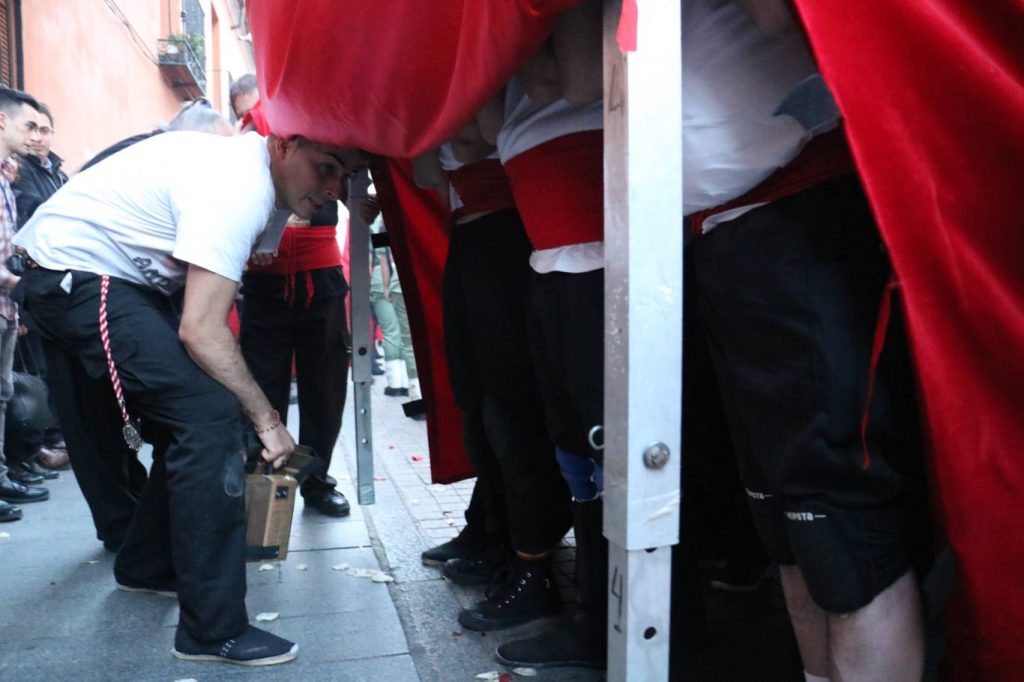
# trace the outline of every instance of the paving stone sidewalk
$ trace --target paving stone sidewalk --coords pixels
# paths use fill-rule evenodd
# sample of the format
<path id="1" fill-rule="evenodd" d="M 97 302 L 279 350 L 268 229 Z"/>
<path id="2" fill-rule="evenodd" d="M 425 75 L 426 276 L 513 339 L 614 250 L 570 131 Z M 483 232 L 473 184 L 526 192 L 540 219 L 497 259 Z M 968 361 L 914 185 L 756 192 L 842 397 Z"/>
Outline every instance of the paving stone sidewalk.
<path id="1" fill-rule="evenodd" d="M 247 566 L 250 620 L 261 614 L 278 614 L 262 627 L 300 643 L 300 657 L 290 664 L 261 669 L 179 661 L 169 656 L 179 609 L 172 599 L 116 591 L 112 574 L 113 557 L 96 540 L 88 510 L 70 471 L 50 483 L 51 500 L 23 506 L 25 520 L 0 525 L 0 680 L 14 682 L 45 680 L 83 682 L 117 680 L 206 681 L 236 679 L 359 681 L 469 681 L 484 671 L 506 671 L 493 660 L 493 651 L 502 641 L 534 634 L 550 623 L 532 624 L 501 633 L 479 634 L 460 630 L 456 612 L 481 598 L 479 591 L 453 586 L 419 561 L 420 551 L 451 538 L 461 528 L 473 481 L 447 486 L 430 485 L 425 424 L 403 416 L 400 400 L 384 397 L 380 380 L 374 388 L 373 421 L 376 450 L 376 505 L 357 506 L 352 480 L 356 474 L 350 404 L 331 471 L 354 506 L 351 517 L 333 520 L 298 506 L 293 524 L 292 546 L 286 562 Z M 593 672 L 562 669 L 538 672 L 537 680 L 598 680 L 603 676 Z M 568 597 L 572 552 L 569 542 L 559 554 L 563 585 Z M 377 583 L 348 569 L 378 570 L 395 578 L 394 583 Z M 294 433 L 297 415 L 293 405 L 290 421 Z"/>

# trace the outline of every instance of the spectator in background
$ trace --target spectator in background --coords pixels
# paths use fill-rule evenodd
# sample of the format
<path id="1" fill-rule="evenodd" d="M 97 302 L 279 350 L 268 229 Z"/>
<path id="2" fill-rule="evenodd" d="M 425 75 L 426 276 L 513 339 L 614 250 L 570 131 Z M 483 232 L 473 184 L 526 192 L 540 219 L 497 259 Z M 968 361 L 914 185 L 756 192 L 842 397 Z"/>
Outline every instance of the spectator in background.
<path id="1" fill-rule="evenodd" d="M 18 221 L 19 228 L 29 219 L 39 205 L 51 196 L 68 181 L 68 177 L 61 168 L 64 160 L 51 150 L 55 127 L 51 110 L 44 104 L 40 104 L 37 119 L 37 133 L 29 144 L 29 153 L 25 155 L 19 179 L 13 186 L 17 201 Z"/>
<path id="2" fill-rule="evenodd" d="M 408 396 L 414 400 L 420 398 L 418 375 L 407 313 L 398 274 L 391 259 L 390 248 L 382 247 L 373 250 L 371 258 L 371 299 L 376 317 L 382 333 L 385 359 L 386 386 L 384 393 L 389 396 Z M 385 231 L 382 217 L 378 216 L 369 229 L 376 235 Z"/>
<path id="3" fill-rule="evenodd" d="M 0 520 L 11 521 L 21 518 L 21 510 L 9 503 L 38 502 L 49 498 L 49 492 L 46 488 L 25 486 L 10 479 L 3 448 L 2 435 L 7 403 L 13 395 L 12 368 L 17 329 L 17 307 L 10 297 L 10 292 L 21 279 L 7 269 L 7 262 L 14 253 L 11 241 L 17 222 L 17 204 L 7 177 L 0 173 L 0 190 L 5 206 L 0 212 Z M 36 100 L 23 92 L 2 87 L 0 91 L 0 158 L 6 158 L 13 154 L 27 155 L 30 151 L 29 144 L 39 136 L 37 118 L 39 106 Z"/>
<path id="4" fill-rule="evenodd" d="M 64 160 L 51 150 L 55 127 L 53 114 L 45 104 L 40 103 L 37 119 L 38 133 L 29 143 L 30 154 L 25 155 L 19 179 L 12 183 L 17 202 L 19 228 L 27 222 L 38 206 L 47 200 L 69 180 L 61 168 Z M 12 466 L 12 475 L 23 483 L 30 484 L 57 477 L 49 469 L 63 469 L 68 467 L 69 461 L 61 427 L 55 422 L 44 430 L 20 431 L 8 422 L 6 440 L 12 459 L 18 458 L 17 466 Z M 40 340 L 37 334 L 28 330 L 30 322 L 22 310 L 20 323 L 16 363 L 18 371 L 27 372 L 45 379 L 46 369 Z"/>
<path id="5" fill-rule="evenodd" d="M 245 115 L 256 103 L 259 99 L 259 94 L 257 86 L 257 82 L 255 74 L 249 73 L 242 76 L 232 83 L 229 92 L 229 97 L 232 110 L 237 119 L 241 121 Z"/>

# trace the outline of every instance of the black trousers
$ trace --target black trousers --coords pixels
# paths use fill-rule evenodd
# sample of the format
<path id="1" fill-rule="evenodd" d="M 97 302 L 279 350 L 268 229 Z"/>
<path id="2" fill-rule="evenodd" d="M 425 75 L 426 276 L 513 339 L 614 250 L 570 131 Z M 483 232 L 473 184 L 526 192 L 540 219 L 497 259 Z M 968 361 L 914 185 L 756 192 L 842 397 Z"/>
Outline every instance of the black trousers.
<path id="1" fill-rule="evenodd" d="M 109 377 L 94 378 L 87 373 L 82 362 L 62 344 L 43 338 L 42 345 L 48 368 L 47 375 L 51 404 L 62 427 L 73 472 L 90 510 L 99 540 L 111 547 L 123 545 L 147 479 L 147 472 L 133 451 L 127 447 L 122 434 L 123 421 L 117 406 Z"/>
<path id="2" fill-rule="evenodd" d="M 177 336 L 178 319 L 167 298 L 158 293 L 120 280 L 112 280 L 108 301 L 110 345 L 131 412 L 143 420 L 143 431 L 154 441 L 154 463 L 130 529 L 115 562 L 115 575 L 120 581 L 155 586 L 174 579 L 181 608 L 180 623 L 195 639 L 210 641 L 235 637 L 247 628 L 245 566 L 244 460 L 240 409 L 235 397 L 193 363 Z M 60 285 L 67 272 L 29 270 L 20 284 L 25 305 L 31 312 L 42 335 L 62 350 L 79 358 L 86 374 L 97 382 L 107 374 L 107 366 L 98 330 L 99 276 L 72 271 L 70 292 Z"/>
<path id="3" fill-rule="evenodd" d="M 284 295 L 286 276 L 248 274 L 244 276 L 242 292 L 245 301 L 240 318 L 240 344 L 247 364 L 254 377 L 283 420 L 287 420 L 292 364 L 294 359 L 298 393 L 299 421 L 299 442 L 312 448 L 326 463 L 324 473 L 309 477 L 302 486 L 303 497 L 323 495 L 334 489 L 337 481 L 326 474 L 341 429 L 342 415 L 347 394 L 348 369 L 350 362 L 350 341 L 345 306 L 346 285 L 340 267 L 312 271 L 308 280 L 301 272 L 295 278 L 295 288 L 288 300 Z"/>
<path id="4" fill-rule="evenodd" d="M 481 498 L 491 503 L 490 519 L 505 519 L 512 548 L 527 553 L 547 552 L 571 526 L 570 496 L 555 459 L 553 445 L 548 437 L 526 333 L 526 282 L 531 247 L 516 211 L 500 211 L 454 228 L 444 274 L 444 318 L 447 355 L 456 402 L 464 415 L 466 448 L 479 474 L 477 486 L 486 486 Z"/>
<path id="5" fill-rule="evenodd" d="M 549 430 L 556 445 L 570 454 L 600 460 L 602 455 L 589 444 L 588 436 L 593 427 L 603 425 L 604 331 L 604 269 L 582 273 L 553 272 L 541 274 L 531 271 L 529 283 L 529 324 L 531 351 L 536 368 Z"/>

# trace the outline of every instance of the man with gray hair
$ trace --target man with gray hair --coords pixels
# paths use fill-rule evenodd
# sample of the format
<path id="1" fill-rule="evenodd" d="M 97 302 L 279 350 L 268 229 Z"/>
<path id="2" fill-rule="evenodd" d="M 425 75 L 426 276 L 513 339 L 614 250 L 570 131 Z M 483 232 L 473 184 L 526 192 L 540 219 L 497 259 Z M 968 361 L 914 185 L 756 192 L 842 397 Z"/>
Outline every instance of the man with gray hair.
<path id="1" fill-rule="evenodd" d="M 241 120 L 245 115 L 255 104 L 259 99 L 259 93 L 257 87 L 257 82 L 255 74 L 249 73 L 242 76 L 231 84 L 229 95 L 232 110 L 238 120 Z"/>

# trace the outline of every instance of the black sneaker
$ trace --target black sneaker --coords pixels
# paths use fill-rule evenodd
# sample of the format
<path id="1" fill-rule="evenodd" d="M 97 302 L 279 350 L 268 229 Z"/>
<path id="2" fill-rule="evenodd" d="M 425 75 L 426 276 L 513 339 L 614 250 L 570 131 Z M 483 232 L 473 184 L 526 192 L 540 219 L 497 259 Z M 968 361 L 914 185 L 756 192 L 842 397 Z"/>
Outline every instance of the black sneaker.
<path id="1" fill-rule="evenodd" d="M 540 561 L 526 561 L 516 559 L 508 578 L 493 585 L 486 598 L 475 606 L 459 612 L 458 621 L 463 627 L 475 631 L 489 631 L 505 629 L 557 613 L 561 607 L 561 601 L 554 577 L 551 558 Z"/>
<path id="2" fill-rule="evenodd" d="M 185 660 L 223 662 L 249 666 L 265 666 L 289 662 L 297 657 L 298 645 L 273 634 L 250 625 L 242 634 L 237 637 L 217 642 L 197 642 L 179 624 L 175 639 L 175 646 L 171 653 L 177 658 Z"/>
<path id="3" fill-rule="evenodd" d="M 451 558 L 468 559 L 479 553 L 483 549 L 468 532 L 468 525 L 460 534 L 451 540 L 422 552 L 421 557 L 423 565 L 442 565 Z"/>
<path id="4" fill-rule="evenodd" d="M 496 653 L 496 659 L 505 666 L 515 667 L 545 668 L 550 667 L 580 667 L 602 669 L 607 665 L 607 654 L 606 647 L 589 634 L 589 629 L 584 619 L 578 618 L 571 623 L 560 625 L 555 629 L 531 638 L 508 642 L 498 647 Z"/>
<path id="5" fill-rule="evenodd" d="M 451 558 L 444 563 L 442 571 L 444 576 L 455 584 L 463 586 L 484 586 L 489 585 L 500 570 L 508 567 L 508 559 L 506 550 L 502 547 L 487 549 L 473 556 L 466 558 Z"/>

